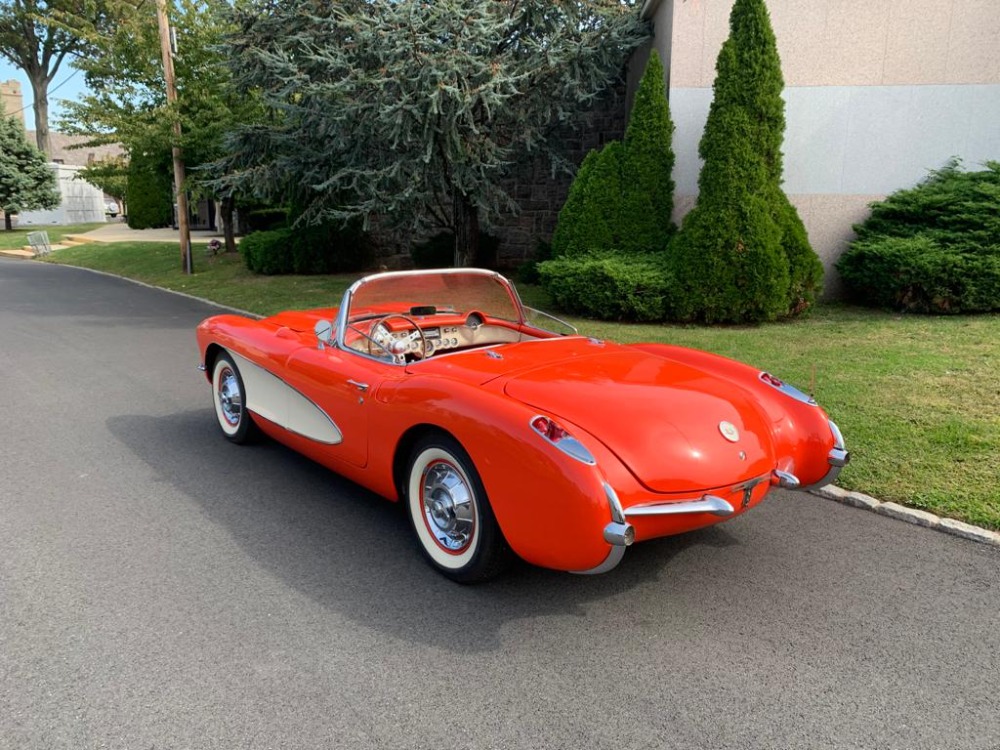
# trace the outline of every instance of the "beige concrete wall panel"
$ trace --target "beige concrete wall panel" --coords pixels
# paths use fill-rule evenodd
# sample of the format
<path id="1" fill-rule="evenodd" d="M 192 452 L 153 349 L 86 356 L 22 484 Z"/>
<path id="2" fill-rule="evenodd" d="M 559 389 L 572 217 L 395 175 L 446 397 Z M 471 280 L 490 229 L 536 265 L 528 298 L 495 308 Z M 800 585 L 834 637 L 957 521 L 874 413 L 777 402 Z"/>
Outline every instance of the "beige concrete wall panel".
<path id="1" fill-rule="evenodd" d="M 770 0 L 768 4 L 777 41 L 779 54 L 786 83 L 790 80 L 821 80 L 829 63 L 826 56 L 820 52 L 825 49 L 827 20 L 830 11 L 830 3 L 811 0 Z"/>
<path id="2" fill-rule="evenodd" d="M 950 82 L 1000 84 L 1000 0 L 954 0 L 954 9 L 951 22 L 947 57 L 948 61 L 947 77 Z"/>
<path id="3" fill-rule="evenodd" d="M 789 193 L 883 194 L 914 185 L 931 170 L 941 167 L 952 155 L 963 158 L 970 167 L 1000 156 L 1000 85 L 938 86 L 911 86 L 796 87 L 785 89 L 787 127 L 784 144 L 784 189 Z M 712 98 L 712 89 L 671 89 L 670 104 L 676 128 L 673 141 L 676 158 L 674 176 L 678 193 L 695 193 L 701 164 L 697 152 Z"/>
<path id="4" fill-rule="evenodd" d="M 864 221 L 870 214 L 870 204 L 885 197 L 884 195 L 789 195 L 790 200 L 796 207 L 808 231 L 811 244 L 823 263 L 825 272 L 823 297 L 828 299 L 842 297 L 844 293 L 843 285 L 834 265 L 854 237 L 853 225 Z"/>
<path id="5" fill-rule="evenodd" d="M 810 52 L 805 64 L 797 59 L 784 60 L 786 85 L 875 85 L 882 82 L 884 64 L 890 17 L 890 3 L 885 0 L 837 0 L 829 4 L 823 36 L 819 45 Z"/>
<path id="6" fill-rule="evenodd" d="M 887 84 L 924 83 L 933 84 L 948 83 L 948 49 L 955 4 L 954 0 L 893 0 L 891 4 L 889 32 L 886 41 L 884 71 L 880 82 Z"/>
<path id="7" fill-rule="evenodd" d="M 828 0 L 767 0 L 787 86 L 817 86 L 912 85 L 1000 83 L 1000 0 Z M 672 87 L 711 87 L 715 76 L 715 62 L 720 48 L 728 33 L 728 18 L 733 0 L 677 0 L 673 4 L 673 27 L 671 39 Z M 660 14 L 669 4 L 664 1 L 656 11 Z M 660 49 L 668 46 L 658 38 L 657 44 Z"/>

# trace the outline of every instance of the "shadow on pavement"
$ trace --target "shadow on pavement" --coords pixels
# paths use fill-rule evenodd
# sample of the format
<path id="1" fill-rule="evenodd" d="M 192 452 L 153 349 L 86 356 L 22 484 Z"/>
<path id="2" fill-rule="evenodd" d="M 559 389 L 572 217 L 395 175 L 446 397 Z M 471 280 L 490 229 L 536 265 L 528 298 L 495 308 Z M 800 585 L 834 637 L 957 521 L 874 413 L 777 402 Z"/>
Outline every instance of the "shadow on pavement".
<path id="1" fill-rule="evenodd" d="M 498 649 L 505 622 L 543 616 L 588 616 L 588 605 L 607 600 L 611 607 L 626 606 L 631 591 L 668 573 L 672 559 L 691 546 L 723 547 L 738 543 L 720 527 L 634 546 L 617 569 L 603 576 L 579 576 L 540 569 L 521 563 L 494 582 L 466 587 L 445 580 L 425 563 L 400 508 L 270 440 L 246 448 L 228 444 L 218 432 L 211 409 L 203 409 L 163 417 L 123 416 L 107 420 L 112 434 L 181 493 L 192 499 L 212 522 L 226 529 L 253 560 L 291 587 L 364 626 L 403 639 L 457 652 L 478 652 Z M 671 587 L 658 584 L 658 595 L 669 594 Z"/>

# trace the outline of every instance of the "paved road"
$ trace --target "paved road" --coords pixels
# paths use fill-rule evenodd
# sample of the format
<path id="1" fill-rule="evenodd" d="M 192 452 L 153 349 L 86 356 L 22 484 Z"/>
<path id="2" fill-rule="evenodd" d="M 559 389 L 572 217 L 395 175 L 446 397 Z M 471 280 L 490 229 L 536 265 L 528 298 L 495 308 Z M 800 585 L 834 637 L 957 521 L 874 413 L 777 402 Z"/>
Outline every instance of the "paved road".
<path id="1" fill-rule="evenodd" d="M 217 435 L 207 387 L 197 372 L 192 326 L 214 308 L 183 298 L 70 268 L 0 259 L 0 748 L 227 748 L 858 748 L 999 748 L 1000 736 L 1000 556 L 997 550 L 808 496 L 778 494 L 753 513 L 712 530 L 639 546 L 609 576 L 582 578 L 521 566 L 500 581 L 477 587 L 454 586 L 424 566 L 395 508 L 273 443 L 238 449 Z"/>

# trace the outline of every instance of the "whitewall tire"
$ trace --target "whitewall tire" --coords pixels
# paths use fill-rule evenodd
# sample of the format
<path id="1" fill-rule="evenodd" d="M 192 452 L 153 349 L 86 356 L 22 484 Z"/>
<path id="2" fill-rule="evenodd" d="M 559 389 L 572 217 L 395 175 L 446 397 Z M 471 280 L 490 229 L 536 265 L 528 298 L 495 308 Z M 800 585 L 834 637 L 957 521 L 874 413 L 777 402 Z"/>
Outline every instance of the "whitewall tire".
<path id="1" fill-rule="evenodd" d="M 246 408 L 246 394 L 244 385 L 238 369 L 233 360 L 228 354 L 222 353 L 217 358 L 213 367 L 212 385 L 215 410 L 220 428 L 227 439 L 238 444 L 246 443 L 256 436 L 256 427 L 249 412 Z"/>
<path id="2" fill-rule="evenodd" d="M 464 583 L 488 579 L 502 571 L 512 556 L 494 516 L 481 481 L 470 458 L 458 442 L 449 436 L 441 434 L 424 438 L 415 447 L 411 454 L 406 482 L 406 502 L 409 518 L 419 545 L 432 565 L 449 578 Z"/>

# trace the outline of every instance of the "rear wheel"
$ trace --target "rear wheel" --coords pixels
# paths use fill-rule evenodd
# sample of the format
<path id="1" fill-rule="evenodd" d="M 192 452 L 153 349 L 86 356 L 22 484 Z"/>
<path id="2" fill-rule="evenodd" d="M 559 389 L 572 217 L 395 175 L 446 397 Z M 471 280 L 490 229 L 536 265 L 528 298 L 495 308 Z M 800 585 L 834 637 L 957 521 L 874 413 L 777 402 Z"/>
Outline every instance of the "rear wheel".
<path id="1" fill-rule="evenodd" d="M 214 403 L 219 425 L 225 437 L 232 442 L 242 444 L 250 441 L 256 436 L 257 430 L 246 407 L 246 399 L 245 388 L 238 369 L 230 355 L 222 352 L 217 358 L 214 365 L 212 382 Z"/>
<path id="2" fill-rule="evenodd" d="M 406 501 L 409 517 L 421 549 L 434 567 L 452 580 L 468 583 L 489 579 L 501 573 L 513 556 L 497 523 L 480 478 L 469 456 L 457 441 L 445 434 L 421 439 L 411 454 L 406 486 Z"/>

